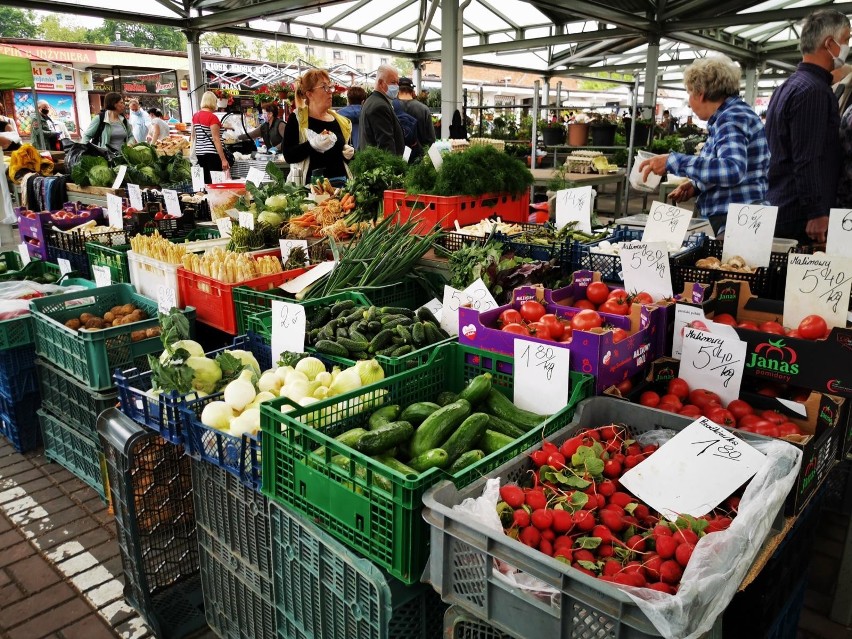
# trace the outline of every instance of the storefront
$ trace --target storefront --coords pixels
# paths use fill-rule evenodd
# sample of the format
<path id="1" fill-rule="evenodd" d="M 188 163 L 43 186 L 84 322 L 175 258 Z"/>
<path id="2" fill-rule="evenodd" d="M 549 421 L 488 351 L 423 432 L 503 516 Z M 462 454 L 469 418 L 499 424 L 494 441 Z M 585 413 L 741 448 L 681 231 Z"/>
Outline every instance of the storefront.
<path id="1" fill-rule="evenodd" d="M 118 67 L 97 67 L 92 69 L 92 90 L 89 94 L 91 111 L 96 114 L 102 107 L 103 96 L 109 92 L 120 92 L 126 99 L 137 98 L 143 111 L 156 107 L 162 111 L 166 120 L 182 121 L 177 74 L 175 70 L 158 70 Z"/>

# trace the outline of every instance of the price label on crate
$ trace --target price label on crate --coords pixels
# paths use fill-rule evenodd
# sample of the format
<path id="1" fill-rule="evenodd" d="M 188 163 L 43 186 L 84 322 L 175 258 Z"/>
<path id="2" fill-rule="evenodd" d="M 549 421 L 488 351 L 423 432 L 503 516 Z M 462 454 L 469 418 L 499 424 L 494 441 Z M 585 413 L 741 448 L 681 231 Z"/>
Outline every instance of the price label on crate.
<path id="1" fill-rule="evenodd" d="M 570 378 L 569 374 L 570 350 L 555 345 L 538 343 L 518 338 L 514 342 L 514 366 L 513 370 L 514 386 L 513 402 L 520 408 L 542 414 L 554 414 L 566 406 L 570 397 Z"/>
<path id="2" fill-rule="evenodd" d="M 108 286 L 112 284 L 111 277 L 111 273 L 109 267 L 102 265 L 93 265 L 92 268 L 95 282 L 97 287 Z"/>
<path id="3" fill-rule="evenodd" d="M 205 190 L 205 184 L 203 167 L 196 165 L 191 167 L 191 171 L 192 187 L 194 191 L 199 192 Z"/>
<path id="4" fill-rule="evenodd" d="M 686 381 L 690 388 L 706 389 L 718 393 L 724 406 L 739 397 L 746 356 L 747 344 L 741 340 L 688 327 L 684 330 L 680 369 L 680 377 Z"/>
<path id="5" fill-rule="evenodd" d="M 576 229 L 591 234 L 591 218 L 593 206 L 593 190 L 591 186 L 558 190 L 555 197 L 555 207 L 556 227 L 561 228 L 571 223 L 576 223 Z"/>
<path id="6" fill-rule="evenodd" d="M 618 481 L 632 493 L 672 522 L 681 514 L 699 517 L 711 511 L 759 471 L 766 459 L 765 455 L 727 430 L 704 417 L 700 417 L 673 437 L 649 457 L 625 473 Z"/>
<path id="7" fill-rule="evenodd" d="M 57 258 L 57 262 L 61 275 L 69 274 L 73 270 L 71 264 L 69 260 L 65 258 Z"/>
<path id="8" fill-rule="evenodd" d="M 445 285 L 442 305 L 441 326 L 451 335 L 458 335 L 459 331 L 458 318 L 458 309 L 463 306 L 469 307 L 480 312 L 488 311 L 499 306 L 480 278 L 479 278 L 463 291 Z"/>
<path id="9" fill-rule="evenodd" d="M 18 245 L 18 251 L 24 266 L 30 263 L 31 257 L 28 248 L 28 244 L 25 242 L 23 242 Z"/>
<path id="10" fill-rule="evenodd" d="M 144 206 L 142 201 L 141 190 L 139 185 L 133 184 L 127 184 L 127 190 L 130 206 L 138 210 L 142 211 Z"/>
<path id="11" fill-rule="evenodd" d="M 651 204 L 650 210 L 642 238 L 642 242 L 664 242 L 670 251 L 676 251 L 681 248 L 692 218 L 692 211 L 675 206 L 656 201 Z"/>
<path id="12" fill-rule="evenodd" d="M 743 258 L 749 266 L 756 267 L 760 266 L 765 267 L 769 266 L 778 208 L 774 206 L 735 204 L 729 204 L 724 237 L 722 261 L 726 261 L 732 257 L 739 256 Z"/>
<path id="13" fill-rule="evenodd" d="M 220 171 L 210 171 L 211 183 L 216 184 L 225 182 L 227 178 L 226 172 Z"/>
<path id="14" fill-rule="evenodd" d="M 281 353 L 286 351 L 299 353 L 304 352 L 306 325 L 306 319 L 304 307 L 300 305 L 282 301 L 272 301 L 271 313 L 272 323 L 271 348 L 276 362 Z"/>
<path id="15" fill-rule="evenodd" d="M 176 190 L 164 189 L 162 190 L 166 207 L 167 213 L 175 217 L 182 217 L 183 214 L 181 210 L 179 196 Z"/>
<path id="16" fill-rule="evenodd" d="M 650 294 L 654 300 L 673 297 L 668 248 L 665 242 L 627 242 L 619 251 L 621 262 L 625 290 L 632 292 L 644 291 Z"/>
<path id="17" fill-rule="evenodd" d="M 251 167 L 246 178 L 246 183 L 250 182 L 255 185 L 259 187 L 262 183 L 265 177 L 265 171 L 261 169 L 255 167 Z"/>
<path id="18" fill-rule="evenodd" d="M 788 257 L 787 275 L 784 302 L 784 321 L 786 326 L 796 327 L 804 317 L 815 314 L 821 316 L 830 327 L 845 327 L 852 284 L 852 258 L 819 256 L 791 253 Z"/>
<path id="19" fill-rule="evenodd" d="M 282 264 L 286 264 L 291 252 L 297 248 L 303 248 L 306 259 L 306 264 L 310 263 L 307 240 L 286 239 L 281 239 L 279 242 L 280 244 Z"/>
<path id="20" fill-rule="evenodd" d="M 673 334 L 672 353 L 672 357 L 676 359 L 681 359 L 683 340 L 683 335 L 687 327 L 694 322 L 700 322 L 707 327 L 707 322 L 702 308 L 679 303 L 675 305 L 675 314 Z"/>
<path id="21" fill-rule="evenodd" d="M 238 220 L 239 226 L 250 230 L 254 230 L 255 226 L 254 214 L 250 211 L 239 211 Z"/>
<path id="22" fill-rule="evenodd" d="M 436 319 L 440 322 L 442 317 L 443 305 L 437 298 L 434 298 L 428 302 L 420 307 L 426 309 L 430 311 Z"/>
<path id="23" fill-rule="evenodd" d="M 175 288 L 167 285 L 159 285 L 157 291 L 157 295 L 158 309 L 160 313 L 167 314 L 169 313 L 171 309 L 177 307 L 177 296 Z"/>
<path id="24" fill-rule="evenodd" d="M 231 235 L 232 225 L 232 221 L 230 217 L 224 217 L 216 220 L 216 223 L 222 238 L 229 238 Z"/>
<path id="25" fill-rule="evenodd" d="M 836 256 L 852 258 L 852 209 L 831 209 L 829 216 L 829 223 L 827 235 L 826 254 L 830 256 Z"/>
<path id="26" fill-rule="evenodd" d="M 111 226 L 118 229 L 123 228 L 123 201 L 121 197 L 111 194 L 107 194 L 106 198 L 108 207 L 108 221 Z"/>

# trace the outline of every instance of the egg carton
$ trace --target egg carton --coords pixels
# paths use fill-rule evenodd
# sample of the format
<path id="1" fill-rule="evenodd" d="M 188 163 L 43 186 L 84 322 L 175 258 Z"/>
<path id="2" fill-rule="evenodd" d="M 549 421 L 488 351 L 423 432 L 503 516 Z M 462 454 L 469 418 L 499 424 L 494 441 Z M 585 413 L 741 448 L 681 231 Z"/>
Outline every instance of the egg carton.
<path id="1" fill-rule="evenodd" d="M 492 146 L 496 149 L 501 152 L 505 152 L 505 141 L 488 138 L 483 138 L 473 137 L 468 140 L 471 147 L 478 146 Z"/>
<path id="2" fill-rule="evenodd" d="M 601 157 L 605 154 L 599 151 L 585 150 L 576 150 L 572 151 L 569 157 L 572 158 L 586 158 L 593 159 L 597 157 Z"/>
<path id="3" fill-rule="evenodd" d="M 577 173 L 586 174 L 595 173 L 596 170 L 593 164 L 593 159 L 585 157 L 567 156 L 565 163 L 568 173 Z"/>

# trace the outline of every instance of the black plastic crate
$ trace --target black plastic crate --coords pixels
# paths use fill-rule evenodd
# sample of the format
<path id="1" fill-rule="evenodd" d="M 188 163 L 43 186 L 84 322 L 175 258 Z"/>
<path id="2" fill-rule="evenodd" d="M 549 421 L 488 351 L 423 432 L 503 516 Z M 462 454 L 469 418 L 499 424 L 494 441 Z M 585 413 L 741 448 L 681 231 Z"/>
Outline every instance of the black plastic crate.
<path id="1" fill-rule="evenodd" d="M 510 237 L 514 237 L 518 234 L 507 235 L 498 232 L 490 234 L 484 237 L 477 237 L 453 231 L 445 231 L 435 242 L 449 252 L 453 252 L 460 249 L 465 246 L 481 246 L 487 243 L 489 239 L 494 239 L 495 241 L 504 242 Z M 536 229 L 540 225 L 532 224 L 517 224 L 524 231 L 531 231 Z"/>
<path id="2" fill-rule="evenodd" d="M 30 393 L 37 392 L 39 387 L 35 364 L 36 358 L 34 344 L 31 343 L 27 345 L 0 350 L 0 393 L 14 401 Z"/>
<path id="3" fill-rule="evenodd" d="M 823 490 L 825 494 L 824 503 L 824 508 L 843 515 L 852 515 L 852 458 L 847 457 L 836 464 L 827 476 Z"/>
<path id="4" fill-rule="evenodd" d="M 110 498 L 115 516 L 125 581 L 124 596 L 135 607 L 157 637 L 179 638 L 205 626 L 191 475 L 191 460 L 182 447 L 170 444 L 155 433 L 146 430 L 115 409 L 108 409 L 98 419 L 98 431 L 105 458 L 109 481 Z"/>
<path id="5" fill-rule="evenodd" d="M 43 406 L 57 415 L 62 415 L 79 430 L 92 439 L 97 439 L 96 426 L 98 415 L 103 411 L 118 404 L 118 392 L 100 392 L 92 390 L 60 369 L 39 358 L 36 361 L 42 401 Z"/>
<path id="6" fill-rule="evenodd" d="M 79 253 L 59 248 L 52 245 L 47 245 L 48 259 L 57 264 L 59 259 L 65 259 L 69 262 L 71 269 L 85 279 L 92 279 L 92 275 L 89 258 L 87 252 Z"/>
<path id="7" fill-rule="evenodd" d="M 36 449 L 41 446 L 42 440 L 37 411 L 40 404 L 39 393 L 35 391 L 16 400 L 0 393 L 0 434 L 8 440 L 19 453 L 23 453 Z"/>
<path id="8" fill-rule="evenodd" d="M 48 250 L 52 247 L 64 251 L 81 255 L 86 255 L 85 243 L 92 242 L 115 247 L 129 244 L 127 233 L 123 230 L 119 230 L 101 233 L 89 233 L 77 231 L 65 232 L 53 227 L 47 235 Z"/>

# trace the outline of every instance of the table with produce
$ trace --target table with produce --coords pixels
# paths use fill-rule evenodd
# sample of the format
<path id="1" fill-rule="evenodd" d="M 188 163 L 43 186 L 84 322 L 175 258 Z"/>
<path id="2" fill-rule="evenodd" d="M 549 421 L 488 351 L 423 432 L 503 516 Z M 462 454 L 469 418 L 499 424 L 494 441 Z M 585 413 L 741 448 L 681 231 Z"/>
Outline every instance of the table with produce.
<path id="1" fill-rule="evenodd" d="M 447 153 L 439 170 L 427 159 L 413 166 L 374 148 L 358 153 L 352 161 L 353 179 L 339 187 L 324 179 L 296 186 L 271 162 L 263 179 L 197 185 L 178 147 L 138 145 L 110 164 L 85 160 L 75 166 L 77 183 L 116 188 L 100 206 L 71 201 L 60 211 L 17 210 L 22 244 L 0 256 L 0 432 L 21 452 L 38 448 L 115 503 L 116 525 L 135 550 L 122 556 L 137 610 L 161 630 L 163 596 L 144 584 L 168 582 L 171 588 L 192 588 L 209 612 L 198 619 L 223 637 L 237 636 L 236 618 L 257 636 L 310 635 L 305 618 L 347 618 L 358 610 L 379 636 L 440 637 L 441 628 L 428 625 L 450 606 L 481 621 L 496 636 L 763 637 L 781 617 L 789 624 L 810 553 L 803 540 L 831 477 L 852 447 L 852 332 L 849 317 L 852 264 L 843 226 L 833 219 L 826 248 L 793 247 L 773 237 L 775 209 L 732 205 L 724 242 L 688 232 L 692 212 L 655 202 L 644 230 L 598 225 L 584 189 L 557 192 L 555 221 L 529 223 L 529 169 L 490 146 Z M 336 591 L 319 588 L 324 573 L 355 570 L 370 588 Z M 136 561 L 161 547 L 164 530 L 175 553 L 182 543 L 179 580 L 173 563 Z M 731 612 L 761 603 L 773 581 L 773 605 L 745 620 Z M 323 551 L 293 555 L 295 542 Z M 232 592 L 251 603 L 235 610 Z"/>

